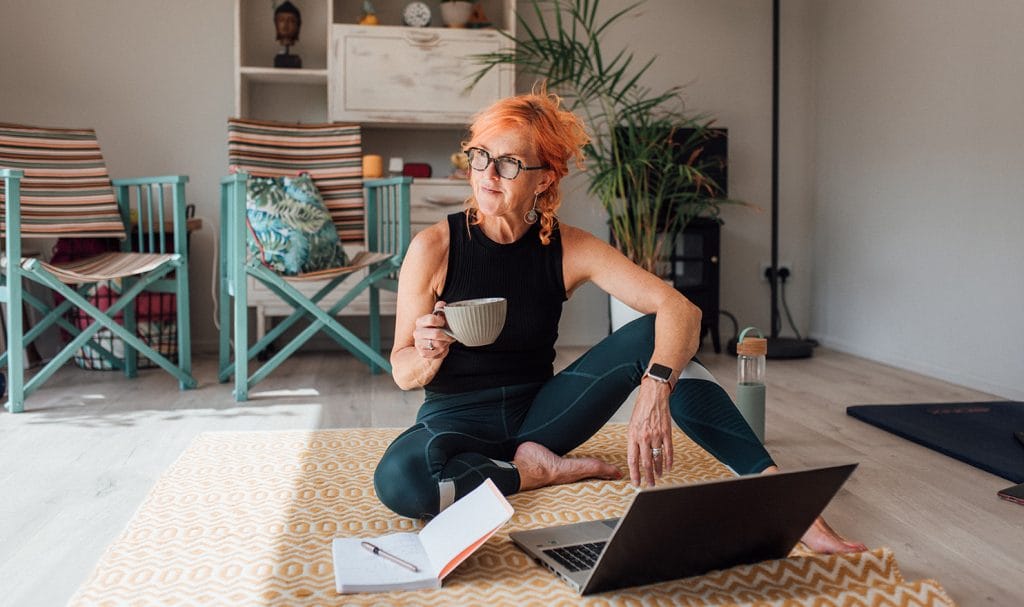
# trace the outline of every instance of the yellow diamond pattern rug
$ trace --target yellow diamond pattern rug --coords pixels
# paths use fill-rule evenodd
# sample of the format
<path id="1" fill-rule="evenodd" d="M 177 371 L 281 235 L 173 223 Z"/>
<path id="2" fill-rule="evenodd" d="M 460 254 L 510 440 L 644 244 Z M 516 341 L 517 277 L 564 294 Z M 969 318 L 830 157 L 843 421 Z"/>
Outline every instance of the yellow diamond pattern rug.
<path id="1" fill-rule="evenodd" d="M 202 433 L 158 481 L 120 537 L 108 548 L 90 577 L 73 597 L 71 605 L 578 605 L 954 605 L 937 581 L 905 581 L 890 550 L 883 548 L 857 555 L 819 556 L 798 548 L 789 558 L 709 573 L 703 576 L 582 598 L 518 550 L 507 536 L 512 530 L 620 516 L 633 491 L 627 481 L 591 481 L 528 492 L 509 497 L 515 511 L 512 520 L 435 589 L 381 594 L 339 595 L 335 593 L 330 544 L 335 536 L 374 536 L 399 530 L 417 530 L 421 523 L 392 514 L 376 498 L 371 481 L 375 464 L 399 429 L 348 429 L 342 430 L 266 432 Z M 730 475 L 729 471 L 677 430 L 675 438 L 676 464 L 666 480 L 677 482 L 705 480 Z M 625 470 L 625 425 L 609 425 L 573 454 L 602 457 Z"/>

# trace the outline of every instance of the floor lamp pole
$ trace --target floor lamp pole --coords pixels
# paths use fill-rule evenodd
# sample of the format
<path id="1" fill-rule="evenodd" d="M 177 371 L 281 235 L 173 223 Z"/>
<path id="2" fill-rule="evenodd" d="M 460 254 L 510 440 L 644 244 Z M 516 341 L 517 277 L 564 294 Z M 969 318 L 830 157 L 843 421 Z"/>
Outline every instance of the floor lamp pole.
<path id="1" fill-rule="evenodd" d="M 767 354 L 767 358 L 805 358 L 813 355 L 813 342 L 799 339 L 781 337 L 781 319 L 778 307 L 779 294 L 778 269 L 779 164 L 778 160 L 780 89 L 780 25 L 781 19 L 780 0 L 773 0 L 772 37 L 772 123 L 771 146 L 771 274 L 769 278 L 771 293 L 771 302 L 770 331 Z"/>
<path id="2" fill-rule="evenodd" d="M 778 303 L 778 282 L 777 278 L 778 262 L 778 196 L 779 190 L 778 177 L 779 171 L 778 152 L 779 130 L 780 48 L 780 0 L 773 0 L 772 37 L 772 115 L 771 138 L 771 173 L 770 192 L 771 214 L 771 273 L 769 277 L 771 295 L 770 338 L 778 338 L 780 330 Z"/>

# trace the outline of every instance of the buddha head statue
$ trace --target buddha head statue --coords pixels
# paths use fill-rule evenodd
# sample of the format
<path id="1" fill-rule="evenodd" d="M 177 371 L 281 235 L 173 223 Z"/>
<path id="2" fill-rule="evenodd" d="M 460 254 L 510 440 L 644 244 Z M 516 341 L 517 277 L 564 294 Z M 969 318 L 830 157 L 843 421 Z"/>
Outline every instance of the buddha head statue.
<path id="1" fill-rule="evenodd" d="M 275 8 L 274 15 L 274 20 L 276 32 L 276 40 L 285 47 L 289 47 L 295 44 L 299 39 L 299 35 L 301 27 L 301 15 L 297 7 L 287 0 Z"/>

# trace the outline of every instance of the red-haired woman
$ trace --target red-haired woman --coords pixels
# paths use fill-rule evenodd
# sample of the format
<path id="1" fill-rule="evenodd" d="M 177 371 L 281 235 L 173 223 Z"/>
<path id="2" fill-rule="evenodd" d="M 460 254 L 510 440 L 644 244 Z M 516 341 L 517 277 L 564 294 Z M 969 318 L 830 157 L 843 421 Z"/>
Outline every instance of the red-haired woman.
<path id="1" fill-rule="evenodd" d="M 622 475 L 616 467 L 597 459 L 563 457 L 598 431 L 638 385 L 639 389 L 628 431 L 628 471 L 634 485 L 650 485 L 673 465 L 672 420 L 696 442 L 739 474 L 774 471 L 776 466 L 723 389 L 693 357 L 699 345 L 701 311 L 675 290 L 588 232 L 559 222 L 556 215 L 562 196 L 558 186 L 573 160 L 581 167 L 588 137 L 579 118 L 561 107 L 558 97 L 541 92 L 501 100 L 477 115 L 464 148 L 469 159 L 472 194 L 466 209 L 419 233 L 410 244 L 400 275 L 394 347 L 391 356 L 394 380 L 404 389 L 425 387 L 426 397 L 414 424 L 390 445 L 375 472 L 375 489 L 383 503 L 402 516 L 430 518 L 489 478 L 506 494 L 590 478 L 616 479 Z M 553 376 L 554 349 L 563 302 L 588 281 L 647 315 L 614 332 L 558 374 Z M 494 344 L 472 348 L 464 346 L 445 334 L 444 302 L 500 296 L 508 300 L 507 322 Z M 803 539 L 812 549 L 829 552 L 864 550 L 863 545 L 842 540 L 820 518 Z"/>

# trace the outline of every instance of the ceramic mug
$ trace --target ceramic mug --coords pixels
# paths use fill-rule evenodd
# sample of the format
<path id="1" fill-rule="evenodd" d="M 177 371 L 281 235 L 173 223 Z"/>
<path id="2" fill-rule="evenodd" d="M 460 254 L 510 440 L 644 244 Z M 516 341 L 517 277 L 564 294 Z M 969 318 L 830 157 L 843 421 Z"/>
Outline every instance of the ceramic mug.
<path id="1" fill-rule="evenodd" d="M 507 300 L 503 298 L 480 298 L 460 301 L 448 304 L 439 311 L 444 313 L 449 329 L 445 330 L 447 334 L 466 346 L 471 347 L 477 347 L 491 344 L 496 340 L 504 327 L 507 309 Z"/>

